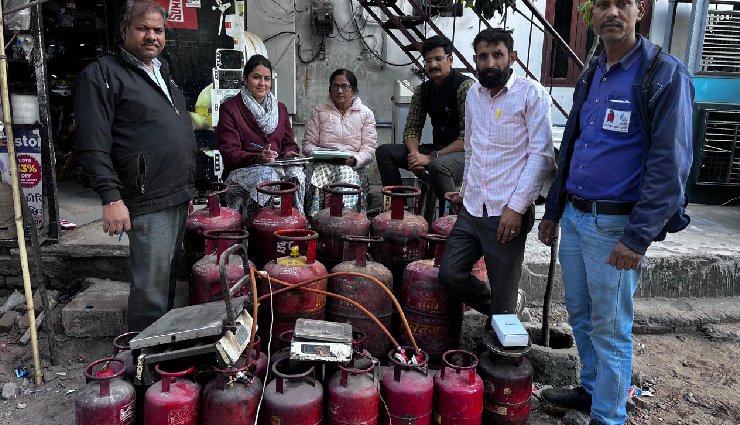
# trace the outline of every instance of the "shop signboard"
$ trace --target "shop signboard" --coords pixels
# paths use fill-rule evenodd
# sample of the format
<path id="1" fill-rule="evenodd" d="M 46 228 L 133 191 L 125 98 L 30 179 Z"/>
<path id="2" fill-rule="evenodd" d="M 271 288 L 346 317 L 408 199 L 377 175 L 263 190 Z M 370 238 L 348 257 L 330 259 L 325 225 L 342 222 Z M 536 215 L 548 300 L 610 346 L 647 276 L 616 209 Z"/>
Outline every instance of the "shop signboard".
<path id="1" fill-rule="evenodd" d="M 41 143 L 40 130 L 38 126 L 22 125 L 13 125 L 13 132 L 19 177 L 21 187 L 35 221 L 36 226 L 40 227 L 43 222 L 43 211 Z M 0 139 L 0 172 L 3 182 L 10 183 L 9 159 L 6 139 Z"/>

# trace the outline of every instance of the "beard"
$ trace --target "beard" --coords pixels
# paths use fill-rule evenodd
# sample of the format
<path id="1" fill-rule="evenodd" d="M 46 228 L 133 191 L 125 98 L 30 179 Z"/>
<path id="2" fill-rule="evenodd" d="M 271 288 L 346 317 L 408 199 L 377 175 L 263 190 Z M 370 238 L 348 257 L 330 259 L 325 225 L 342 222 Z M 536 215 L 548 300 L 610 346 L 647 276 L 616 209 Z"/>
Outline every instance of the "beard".
<path id="1" fill-rule="evenodd" d="M 505 85 L 511 73 L 511 69 L 508 65 L 505 69 L 493 68 L 487 68 L 483 70 L 478 72 L 478 76 L 480 84 L 485 88 L 490 88 L 501 87 Z"/>

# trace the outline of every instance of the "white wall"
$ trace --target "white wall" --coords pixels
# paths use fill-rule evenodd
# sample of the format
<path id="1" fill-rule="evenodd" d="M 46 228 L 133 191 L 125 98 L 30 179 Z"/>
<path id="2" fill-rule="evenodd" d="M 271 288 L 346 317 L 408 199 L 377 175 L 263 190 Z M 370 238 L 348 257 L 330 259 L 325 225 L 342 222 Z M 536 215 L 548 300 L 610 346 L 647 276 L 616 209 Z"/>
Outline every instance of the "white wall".
<path id="1" fill-rule="evenodd" d="M 295 103 L 294 116 L 297 133 L 301 133 L 301 124 L 307 120 L 313 106 L 325 100 L 328 93 L 328 77 L 336 68 L 348 68 L 357 74 L 359 85 L 359 96 L 375 113 L 376 119 L 382 127 L 390 125 L 394 80 L 407 79 L 416 84 L 421 81 L 414 74 L 415 68 L 410 65 L 398 67 L 385 64 L 372 55 L 359 40 L 346 41 L 339 36 L 336 26 L 333 35 L 325 40 L 325 54 L 322 59 L 306 64 L 300 62 L 297 45 L 295 55 L 291 58 L 289 41 L 295 40 L 293 36 L 281 35 L 265 43 L 272 61 L 277 61 L 279 98 L 289 106 Z M 287 13 L 272 0 L 249 0 L 248 5 L 248 30 L 265 39 L 281 31 L 295 31 L 300 35 L 302 59 L 310 59 L 314 53 L 310 50 L 317 41 L 311 26 L 311 0 L 294 0 L 292 7 L 288 1 L 275 0 L 288 10 L 295 6 L 296 13 Z M 532 29 L 532 39 L 530 44 L 530 23 L 520 15 L 510 12 L 505 26 L 513 29 L 515 47 L 523 63 L 529 62 L 529 69 L 538 78 L 541 74 L 543 33 L 536 28 Z M 473 56 L 472 41 L 479 29 L 478 20 L 473 12 L 466 8 L 464 16 L 456 19 L 435 17 L 433 21 L 449 38 L 453 39 L 453 21 L 455 25 L 454 44 L 471 63 Z M 378 25 L 369 20 L 363 31 L 367 44 L 385 60 L 394 63 L 408 63 L 409 59 Z M 331 0 L 337 25 L 346 29 L 345 38 L 357 37 L 352 17 L 357 17 L 361 27 L 368 14 L 353 0 Z M 671 53 L 684 60 L 691 8 L 691 4 L 679 4 Z M 668 0 L 655 0 L 651 34 L 651 41 L 662 44 L 668 10 Z M 571 106 L 572 88 L 552 88 L 552 95 L 568 111 Z M 390 130 L 381 127 L 379 143 L 390 142 Z M 564 116 L 553 106 L 552 115 L 554 123 L 564 123 Z M 397 0 L 407 14 L 412 14 L 413 7 L 404 0 Z M 295 81 L 286 81 L 286 75 L 295 64 Z M 544 14 L 546 0 L 535 0 L 534 4 Z M 493 26 L 502 26 L 501 17 L 494 17 L 491 22 Z M 456 60 L 455 67 L 463 67 L 462 63 Z M 430 37 L 434 32 L 428 27 L 427 33 Z M 523 74 L 517 65 L 516 71 Z"/>

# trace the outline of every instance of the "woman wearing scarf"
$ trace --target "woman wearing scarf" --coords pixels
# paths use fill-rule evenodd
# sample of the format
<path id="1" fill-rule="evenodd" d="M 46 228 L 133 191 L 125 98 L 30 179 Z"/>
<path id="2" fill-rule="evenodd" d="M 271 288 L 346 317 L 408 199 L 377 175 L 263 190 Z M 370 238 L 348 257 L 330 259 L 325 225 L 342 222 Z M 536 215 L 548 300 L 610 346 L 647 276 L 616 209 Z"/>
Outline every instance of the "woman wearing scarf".
<path id="1" fill-rule="evenodd" d="M 240 94 L 225 101 L 220 108 L 216 136 L 219 151 L 223 158 L 228 176 L 226 180 L 229 190 L 226 195 L 226 202 L 229 207 L 239 210 L 245 218 L 252 215 L 269 201 L 270 196 L 256 192 L 256 185 L 261 182 L 285 180 L 293 180 L 299 185 L 295 200 L 299 209 L 303 207 L 305 187 L 305 174 L 302 165 L 275 166 L 266 164 L 273 163 L 278 158 L 293 158 L 298 156 L 298 149 L 290 123 L 286 106 L 277 100 L 271 91 L 272 79 L 272 65 L 263 55 L 253 55 L 247 62 L 244 68 L 244 85 Z"/>
<path id="2" fill-rule="evenodd" d="M 330 163 L 324 162 L 314 162 L 311 168 L 306 197 L 306 215 L 313 217 L 321 207 L 322 189 L 328 183 L 345 183 L 363 186 L 365 196 L 369 185 L 365 167 L 373 161 L 377 142 L 374 113 L 363 104 L 357 95 L 357 80 L 353 72 L 345 69 L 338 69 L 330 75 L 329 96 L 326 102 L 315 107 L 307 124 L 302 144 L 303 152 L 307 157 L 318 148 L 344 151 L 352 154 L 347 158 Z M 344 208 L 354 208 L 359 200 L 358 195 L 344 196 Z"/>

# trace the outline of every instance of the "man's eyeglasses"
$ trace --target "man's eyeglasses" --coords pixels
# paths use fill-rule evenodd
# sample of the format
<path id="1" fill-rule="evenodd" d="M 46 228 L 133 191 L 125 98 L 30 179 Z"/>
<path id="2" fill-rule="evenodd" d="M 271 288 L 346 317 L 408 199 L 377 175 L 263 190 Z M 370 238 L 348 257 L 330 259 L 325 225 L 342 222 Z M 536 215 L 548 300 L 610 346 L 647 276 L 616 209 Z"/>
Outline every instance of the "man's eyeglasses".
<path id="1" fill-rule="evenodd" d="M 434 63 L 437 62 L 443 62 L 447 60 L 448 56 L 435 56 L 437 57 L 424 58 L 423 61 L 425 65 L 429 65 Z"/>
<path id="2" fill-rule="evenodd" d="M 351 85 L 347 84 L 331 84 L 329 89 L 335 92 L 339 92 L 340 90 L 344 92 L 348 91 L 353 88 L 352 87 Z"/>

